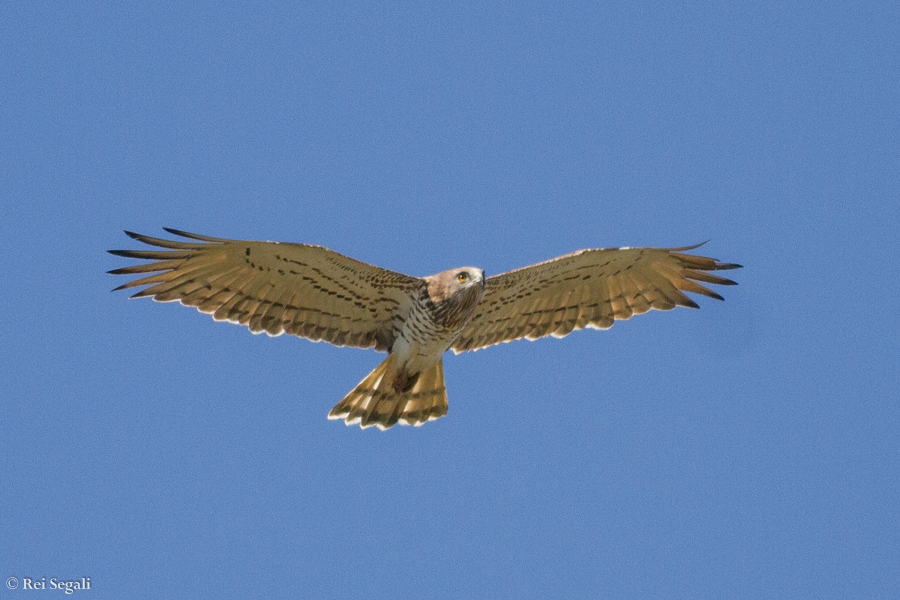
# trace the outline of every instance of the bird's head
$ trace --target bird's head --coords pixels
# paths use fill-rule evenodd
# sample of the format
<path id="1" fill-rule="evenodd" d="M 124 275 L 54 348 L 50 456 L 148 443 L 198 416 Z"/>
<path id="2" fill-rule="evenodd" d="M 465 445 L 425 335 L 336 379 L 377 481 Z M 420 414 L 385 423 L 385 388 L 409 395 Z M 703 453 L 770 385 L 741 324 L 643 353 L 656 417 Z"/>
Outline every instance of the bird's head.
<path id="1" fill-rule="evenodd" d="M 483 297 L 485 282 L 484 270 L 473 267 L 463 267 L 442 272 L 425 278 L 427 282 L 429 295 L 436 308 L 437 316 L 448 323 L 465 323 Z"/>
<path id="2" fill-rule="evenodd" d="M 484 287 L 484 270 L 473 267 L 463 267 L 446 272 L 450 273 L 460 289 L 470 287 Z"/>

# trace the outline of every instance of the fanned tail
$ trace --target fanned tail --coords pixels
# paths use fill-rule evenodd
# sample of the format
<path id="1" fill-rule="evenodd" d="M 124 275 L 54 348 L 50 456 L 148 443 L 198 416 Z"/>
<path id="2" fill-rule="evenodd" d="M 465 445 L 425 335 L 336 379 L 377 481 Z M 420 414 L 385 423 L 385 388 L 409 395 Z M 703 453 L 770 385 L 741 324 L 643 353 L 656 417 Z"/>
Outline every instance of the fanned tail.
<path id="1" fill-rule="evenodd" d="M 394 385 L 400 373 L 393 355 L 390 355 L 381 363 L 329 412 L 328 419 L 344 419 L 347 425 L 358 424 L 364 429 L 373 425 L 382 430 L 388 429 L 397 423 L 418 426 L 426 422 L 446 415 L 448 407 L 444 378 L 442 360 L 426 371 L 420 373 L 411 386 L 405 391 L 397 392 Z"/>

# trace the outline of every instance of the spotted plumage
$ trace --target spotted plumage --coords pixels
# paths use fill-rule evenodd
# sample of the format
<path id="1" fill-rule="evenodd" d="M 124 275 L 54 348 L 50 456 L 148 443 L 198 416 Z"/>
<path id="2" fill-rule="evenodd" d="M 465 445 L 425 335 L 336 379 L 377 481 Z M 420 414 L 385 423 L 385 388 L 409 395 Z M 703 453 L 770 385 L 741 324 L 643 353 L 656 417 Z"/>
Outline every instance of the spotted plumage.
<path id="1" fill-rule="evenodd" d="M 111 274 L 144 275 L 115 289 L 146 286 L 131 297 L 149 297 L 162 302 L 178 301 L 221 320 L 247 326 L 253 332 L 275 336 L 284 333 L 341 346 L 373 348 L 389 356 L 329 412 L 329 418 L 385 429 L 397 423 L 419 425 L 447 414 L 442 357 L 448 348 L 457 353 L 523 338 L 562 337 L 579 328 L 608 329 L 614 322 L 652 309 L 669 310 L 677 306 L 698 307 L 684 292 L 696 293 L 722 300 L 721 296 L 696 282 L 731 286 L 735 282 L 708 272 L 740 267 L 684 252 L 699 246 L 676 248 L 620 248 L 584 250 L 485 279 L 483 270 L 466 266 L 419 279 L 367 264 L 319 246 L 289 243 L 226 240 L 167 229 L 171 233 L 191 241 L 165 240 L 128 232 L 129 237 L 164 250 L 111 250 L 114 255 L 153 261 L 113 270 Z"/>

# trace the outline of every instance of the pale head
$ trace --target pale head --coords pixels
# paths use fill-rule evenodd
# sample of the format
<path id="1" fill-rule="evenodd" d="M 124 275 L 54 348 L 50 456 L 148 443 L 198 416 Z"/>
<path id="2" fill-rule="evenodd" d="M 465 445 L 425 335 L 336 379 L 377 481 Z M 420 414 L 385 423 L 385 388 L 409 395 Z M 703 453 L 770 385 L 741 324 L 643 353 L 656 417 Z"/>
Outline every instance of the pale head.
<path id="1" fill-rule="evenodd" d="M 435 307 L 435 320 L 448 327 L 460 327 L 468 321 L 483 296 L 485 281 L 484 270 L 474 267 L 462 267 L 449 270 L 424 278 L 427 283 L 428 294 Z"/>

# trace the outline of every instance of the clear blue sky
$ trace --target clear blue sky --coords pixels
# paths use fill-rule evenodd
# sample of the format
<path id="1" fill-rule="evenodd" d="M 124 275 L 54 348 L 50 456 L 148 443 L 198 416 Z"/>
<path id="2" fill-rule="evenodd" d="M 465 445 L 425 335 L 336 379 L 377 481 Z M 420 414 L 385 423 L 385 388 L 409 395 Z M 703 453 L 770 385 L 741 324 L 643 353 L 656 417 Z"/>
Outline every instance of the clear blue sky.
<path id="1" fill-rule="evenodd" d="M 345 3 L 155 2 L 140 4 L 33 1 L 0 4 L 0 233 L 3 270 L 0 316 L 0 577 L 92 578 L 82 598 L 900 598 L 900 267 L 900 5 L 896 2 L 733 3 Z M 700 309 L 647 314 L 604 331 L 502 346 L 445 358 L 450 415 L 423 427 L 364 431 L 325 419 L 327 411 L 383 358 L 377 353 L 252 334 L 177 305 L 127 300 L 107 270 L 130 264 L 104 250 L 137 247 L 121 230 L 160 235 L 163 225 L 223 237 L 315 243 L 414 276 L 470 264 L 494 274 L 586 247 L 686 245 L 709 239 L 704 254 L 745 265 L 723 303 L 699 297 Z M 31 597 L 20 588 L 0 587 L 0 598 Z"/>

